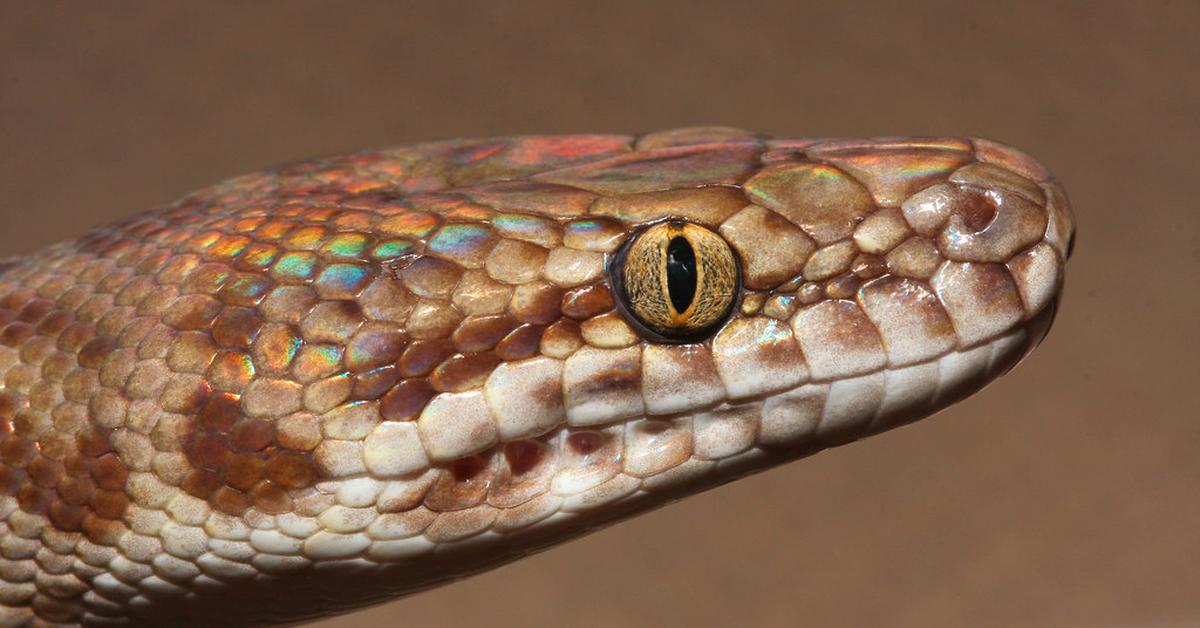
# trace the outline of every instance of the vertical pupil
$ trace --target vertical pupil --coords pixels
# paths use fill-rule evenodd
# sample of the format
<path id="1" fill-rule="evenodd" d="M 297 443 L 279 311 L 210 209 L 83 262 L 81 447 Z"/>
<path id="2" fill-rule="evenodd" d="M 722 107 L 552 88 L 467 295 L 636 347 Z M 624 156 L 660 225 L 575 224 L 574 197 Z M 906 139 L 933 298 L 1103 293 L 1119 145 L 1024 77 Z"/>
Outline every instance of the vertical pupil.
<path id="1" fill-rule="evenodd" d="M 667 249 L 667 259 L 666 264 L 669 296 L 675 311 L 679 313 L 686 311 L 693 301 L 697 286 L 696 261 L 694 252 L 688 240 L 680 235 L 670 239 Z"/>

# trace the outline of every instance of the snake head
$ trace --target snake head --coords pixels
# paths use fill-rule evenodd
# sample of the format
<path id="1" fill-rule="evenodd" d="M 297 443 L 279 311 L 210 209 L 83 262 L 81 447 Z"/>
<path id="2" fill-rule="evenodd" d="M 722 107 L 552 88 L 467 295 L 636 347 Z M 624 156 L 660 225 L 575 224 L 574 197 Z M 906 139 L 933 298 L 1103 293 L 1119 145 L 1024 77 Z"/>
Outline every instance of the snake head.
<path id="1" fill-rule="evenodd" d="M 140 618 L 165 623 L 264 623 L 316 616 L 425 588 L 502 562 L 737 477 L 927 416 L 973 392 L 1013 366 L 1047 333 L 1074 230 L 1065 194 L 1044 168 L 1016 150 L 982 139 L 774 140 L 740 130 L 707 128 L 628 136 L 593 135 L 457 140 L 302 162 L 225 181 L 173 204 L 0 266 L 0 521 L 6 557 L 1 617 L 14 623 Z"/>
<path id="2" fill-rule="evenodd" d="M 697 141 L 686 132 L 653 137 L 654 150 L 542 175 L 542 179 L 603 193 L 589 208 L 590 221 L 615 220 L 610 232 L 624 234 L 600 248 L 607 254 L 608 284 L 621 318 L 603 312 L 582 322 L 590 337 L 564 359 L 562 412 L 570 429 L 594 429 L 620 422 L 611 438 L 626 438 L 624 466 L 634 458 L 647 465 L 647 476 L 688 467 L 700 470 L 742 456 L 752 469 L 778 454 L 788 457 L 849 441 L 926 416 L 974 391 L 1015 364 L 1044 334 L 1052 317 L 1073 232 L 1071 213 L 1061 188 L 1041 165 L 1014 149 L 990 141 L 950 139 L 769 140 L 761 147 L 748 135 L 713 144 Z M 672 248 L 685 250 L 689 265 L 673 261 Z M 754 154 L 759 163 L 747 168 L 747 154 Z"/>

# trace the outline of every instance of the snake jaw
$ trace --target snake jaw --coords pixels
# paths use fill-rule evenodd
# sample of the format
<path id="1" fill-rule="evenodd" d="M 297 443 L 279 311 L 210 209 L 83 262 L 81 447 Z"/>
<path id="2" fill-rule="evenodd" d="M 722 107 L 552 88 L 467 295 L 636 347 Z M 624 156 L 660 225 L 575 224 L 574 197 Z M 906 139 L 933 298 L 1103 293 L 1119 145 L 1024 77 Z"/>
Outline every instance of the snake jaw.
<path id="1" fill-rule="evenodd" d="M 737 477 L 927 416 L 981 388 L 1033 349 L 1050 325 L 1075 227 L 1062 188 L 1030 157 L 992 141 L 959 139 L 775 140 L 732 129 L 686 129 L 633 137 L 600 135 L 460 140 L 304 162 L 223 182 L 164 208 L 0 266 L 0 529 L 4 539 L 0 620 L 69 622 L 141 619 L 266 623 L 315 616 L 418 590 L 486 568 Z M 732 314 L 706 337 L 682 344 L 656 343 L 629 324 L 605 266 L 636 230 L 669 219 L 700 226 L 729 244 L 742 279 Z"/>

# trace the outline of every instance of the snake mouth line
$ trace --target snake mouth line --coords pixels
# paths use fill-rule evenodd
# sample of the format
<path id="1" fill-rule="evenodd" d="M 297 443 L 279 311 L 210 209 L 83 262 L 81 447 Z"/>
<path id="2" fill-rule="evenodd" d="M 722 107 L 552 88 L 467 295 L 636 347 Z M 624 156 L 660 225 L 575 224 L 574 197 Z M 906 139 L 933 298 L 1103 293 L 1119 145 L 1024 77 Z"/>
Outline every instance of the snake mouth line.
<path id="1" fill-rule="evenodd" d="M 351 556 L 324 556 L 342 559 L 356 557 L 379 563 L 397 562 L 469 541 L 475 546 L 490 538 L 502 545 L 504 538 L 566 518 L 590 517 L 618 502 L 636 500 L 639 494 L 680 495 L 736 478 L 775 464 L 899 426 L 932 413 L 978 390 L 998 374 L 1014 366 L 1038 341 L 1052 314 L 1052 307 L 1001 336 L 968 349 L 951 351 L 924 362 L 828 382 L 810 382 L 758 398 L 720 403 L 698 411 L 666 416 L 642 415 L 599 426 L 577 427 L 562 425 L 538 437 L 500 443 L 486 451 L 384 483 L 361 477 L 322 482 L 314 490 L 340 500 L 374 482 L 373 510 L 379 518 L 359 533 L 366 543 Z M 332 516 L 324 515 L 332 528 L 309 538 L 305 545 L 320 555 L 324 534 L 340 541 L 345 529 Z"/>

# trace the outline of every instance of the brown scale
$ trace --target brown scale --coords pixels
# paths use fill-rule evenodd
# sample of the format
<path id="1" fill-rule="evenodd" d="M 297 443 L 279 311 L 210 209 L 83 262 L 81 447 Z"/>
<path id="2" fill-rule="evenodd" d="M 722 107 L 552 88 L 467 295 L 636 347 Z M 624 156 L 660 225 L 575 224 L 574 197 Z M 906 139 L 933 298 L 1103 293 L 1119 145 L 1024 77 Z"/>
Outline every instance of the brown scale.
<path id="1" fill-rule="evenodd" d="M 542 439 L 512 441 L 498 447 L 495 454 L 497 467 L 487 498 L 489 504 L 498 508 L 514 508 L 548 492 L 553 475 L 557 468 L 556 452 Z"/>

